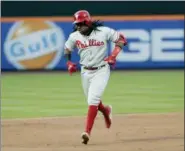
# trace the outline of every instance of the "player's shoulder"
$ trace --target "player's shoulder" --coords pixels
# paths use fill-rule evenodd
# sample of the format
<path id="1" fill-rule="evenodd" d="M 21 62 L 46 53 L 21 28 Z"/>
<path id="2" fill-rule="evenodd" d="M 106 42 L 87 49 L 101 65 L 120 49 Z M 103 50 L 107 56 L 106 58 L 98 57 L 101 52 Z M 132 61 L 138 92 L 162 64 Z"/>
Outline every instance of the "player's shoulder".
<path id="1" fill-rule="evenodd" d="M 110 29 L 110 27 L 104 26 L 101 26 L 97 27 L 98 30 L 103 31 L 109 31 Z"/>
<path id="2" fill-rule="evenodd" d="M 70 33 L 69 37 L 73 37 L 77 35 L 77 31 L 73 31 L 75 32 Z"/>
<path id="3" fill-rule="evenodd" d="M 75 32 L 70 33 L 69 38 L 73 39 L 78 36 L 79 32 L 77 31 L 73 31 Z"/>

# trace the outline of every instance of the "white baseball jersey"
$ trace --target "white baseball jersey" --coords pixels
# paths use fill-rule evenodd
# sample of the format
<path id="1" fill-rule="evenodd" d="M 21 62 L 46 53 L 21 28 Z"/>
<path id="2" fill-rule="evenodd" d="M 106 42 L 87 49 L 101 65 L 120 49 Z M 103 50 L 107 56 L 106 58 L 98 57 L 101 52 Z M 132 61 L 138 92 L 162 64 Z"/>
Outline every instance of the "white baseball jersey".
<path id="1" fill-rule="evenodd" d="M 91 34 L 88 36 L 81 35 L 79 31 L 74 31 L 76 32 L 71 33 L 68 39 L 65 44 L 65 48 L 70 49 L 68 50 L 73 51 L 76 46 L 78 49 L 78 53 L 80 56 L 80 63 L 82 66 L 93 67 L 98 67 L 102 65 L 107 64 L 104 60 L 107 54 L 107 42 L 110 41 L 115 42 L 117 41 L 119 37 L 119 33 L 113 29 L 108 27 L 102 26 L 101 26 L 97 28 L 99 30 L 93 30 Z"/>

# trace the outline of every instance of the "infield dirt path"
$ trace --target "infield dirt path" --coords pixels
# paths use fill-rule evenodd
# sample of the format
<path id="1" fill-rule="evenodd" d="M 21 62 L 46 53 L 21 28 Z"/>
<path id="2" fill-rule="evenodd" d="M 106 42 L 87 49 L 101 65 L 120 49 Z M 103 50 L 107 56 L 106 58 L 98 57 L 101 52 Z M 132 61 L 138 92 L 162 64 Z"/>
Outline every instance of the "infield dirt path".
<path id="1" fill-rule="evenodd" d="M 2 120 L 2 150 L 5 151 L 184 151 L 184 113 L 170 113 L 168 114 L 149 114 L 117 115 L 113 116 L 113 124 L 110 130 L 106 129 L 104 125 L 103 117 L 99 115 L 96 120 L 90 141 L 88 145 L 81 144 L 80 134 L 83 130 L 84 125 L 85 121 L 85 117 L 77 117 L 55 118 L 32 119 L 26 120 Z"/>

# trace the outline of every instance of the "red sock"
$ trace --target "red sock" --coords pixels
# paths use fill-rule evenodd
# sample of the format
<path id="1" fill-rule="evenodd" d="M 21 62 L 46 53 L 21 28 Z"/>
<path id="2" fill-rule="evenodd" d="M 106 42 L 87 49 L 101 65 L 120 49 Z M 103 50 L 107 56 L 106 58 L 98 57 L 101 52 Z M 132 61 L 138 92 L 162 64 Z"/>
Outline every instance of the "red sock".
<path id="1" fill-rule="evenodd" d="M 102 112 L 104 114 L 106 114 L 106 110 L 107 111 L 105 107 L 100 100 L 100 103 L 98 107 L 98 110 Z"/>
<path id="2" fill-rule="evenodd" d="M 93 105 L 90 105 L 88 109 L 88 112 L 86 124 L 86 132 L 90 134 L 94 123 L 94 121 L 96 117 L 98 111 L 98 107 Z"/>

